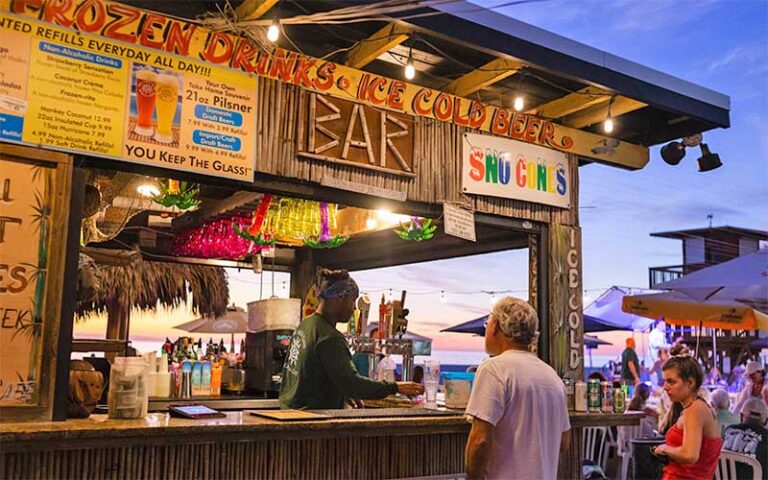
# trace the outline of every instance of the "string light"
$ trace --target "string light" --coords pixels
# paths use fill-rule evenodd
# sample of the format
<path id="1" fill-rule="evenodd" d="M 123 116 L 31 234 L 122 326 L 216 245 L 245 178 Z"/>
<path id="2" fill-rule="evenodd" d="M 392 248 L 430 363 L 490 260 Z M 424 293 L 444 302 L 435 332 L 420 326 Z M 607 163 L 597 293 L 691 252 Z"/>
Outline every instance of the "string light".
<path id="1" fill-rule="evenodd" d="M 146 177 L 144 181 L 139 185 L 138 185 L 136 189 L 139 194 L 145 197 L 152 198 L 159 196 L 161 193 L 156 180 Z"/>
<path id="2" fill-rule="evenodd" d="M 491 292 L 490 301 L 490 305 L 493 306 L 494 306 L 497 301 L 497 297 L 495 293 L 496 292 Z"/>
<path id="3" fill-rule="evenodd" d="M 409 53 L 407 61 L 404 70 L 404 75 L 406 79 L 411 80 L 415 77 L 416 72 L 412 52 L 412 47 L 409 47 Z"/>
<path id="4" fill-rule="evenodd" d="M 610 102 L 609 100 L 608 108 L 607 117 L 605 121 L 604 122 L 603 128 L 605 133 L 612 133 L 614 129 L 614 122 L 611 116 L 611 106 L 613 102 L 613 98 L 612 96 Z"/>
<path id="5" fill-rule="evenodd" d="M 445 292 L 441 290 L 440 297 L 440 302 L 441 304 L 445 304 L 447 301 L 445 294 Z"/>
<path id="6" fill-rule="evenodd" d="M 279 19 L 275 18 L 272 22 L 268 28 L 267 33 L 267 37 L 269 41 L 273 43 L 277 42 L 280 36 L 280 30 Z"/>
<path id="7" fill-rule="evenodd" d="M 368 230 L 372 230 L 376 228 L 378 224 L 377 220 L 375 218 L 369 217 L 366 221 L 366 227 Z"/>
<path id="8" fill-rule="evenodd" d="M 393 299 L 393 291 L 391 288 L 388 290 L 387 299 L 388 301 L 392 301 Z"/>

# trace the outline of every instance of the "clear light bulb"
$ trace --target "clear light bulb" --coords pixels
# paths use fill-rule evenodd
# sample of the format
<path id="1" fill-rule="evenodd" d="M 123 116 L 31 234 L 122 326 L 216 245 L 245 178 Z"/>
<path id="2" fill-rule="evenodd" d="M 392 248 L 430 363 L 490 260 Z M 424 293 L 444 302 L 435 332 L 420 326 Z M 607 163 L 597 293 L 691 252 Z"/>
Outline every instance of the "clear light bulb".
<path id="1" fill-rule="evenodd" d="M 494 306 L 497 301 L 497 298 L 495 293 L 492 293 L 490 299 L 490 305 L 493 306 Z"/>
<path id="2" fill-rule="evenodd" d="M 447 301 L 444 291 L 441 291 L 440 298 L 440 303 L 445 304 Z"/>
<path id="3" fill-rule="evenodd" d="M 404 75 L 406 79 L 411 80 L 415 77 L 415 66 L 414 66 L 412 58 L 409 57 L 409 59 L 405 67 L 404 71 Z"/>
<path id="4" fill-rule="evenodd" d="M 374 218 L 368 218 L 366 221 L 366 228 L 369 230 L 375 229 L 376 228 L 378 223 L 376 219 Z"/>
<path id="5" fill-rule="evenodd" d="M 603 127 L 605 132 L 609 133 L 613 132 L 614 128 L 614 123 L 612 119 L 611 118 L 607 118 L 604 123 Z"/>
<path id="6" fill-rule="evenodd" d="M 275 19 L 268 28 L 267 33 L 267 37 L 270 42 L 276 42 L 279 38 L 280 34 L 279 23 L 277 19 Z"/>
<path id="7" fill-rule="evenodd" d="M 513 106 L 515 111 L 521 111 L 524 109 L 525 101 L 524 103 L 524 98 L 521 96 L 516 96 L 514 100 Z"/>

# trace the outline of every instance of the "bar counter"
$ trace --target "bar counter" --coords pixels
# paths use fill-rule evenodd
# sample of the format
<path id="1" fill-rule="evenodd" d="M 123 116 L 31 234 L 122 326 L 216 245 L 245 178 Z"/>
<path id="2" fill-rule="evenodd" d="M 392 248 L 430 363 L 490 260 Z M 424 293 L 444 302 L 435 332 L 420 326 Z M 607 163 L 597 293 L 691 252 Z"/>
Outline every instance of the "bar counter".
<path id="1" fill-rule="evenodd" d="M 151 413 L 143 420 L 113 420 L 104 415 L 93 415 L 87 419 L 53 422 L 0 425 L 0 478 L 162 478 L 187 480 L 191 478 L 345 478 L 374 479 L 460 475 L 464 471 L 463 454 L 470 425 L 459 410 L 455 415 L 430 417 L 338 418 L 310 421 L 279 421 L 253 416 L 244 412 L 226 412 L 226 418 L 199 420 L 173 418 L 163 413 Z M 587 414 L 573 413 L 571 418 L 575 440 L 568 455 L 561 455 L 560 478 L 577 478 L 580 472 L 581 430 L 584 426 L 633 425 L 639 423 L 640 414 Z"/>

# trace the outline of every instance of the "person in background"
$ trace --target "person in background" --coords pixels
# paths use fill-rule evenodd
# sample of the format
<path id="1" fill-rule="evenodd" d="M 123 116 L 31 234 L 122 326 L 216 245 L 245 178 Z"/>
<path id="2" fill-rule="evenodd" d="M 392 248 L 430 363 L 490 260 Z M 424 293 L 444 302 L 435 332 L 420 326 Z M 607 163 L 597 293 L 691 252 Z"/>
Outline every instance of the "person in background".
<path id="1" fill-rule="evenodd" d="M 711 386 L 715 386 L 724 387 L 728 385 L 721 377 L 720 370 L 716 367 L 712 367 L 706 379 L 705 384 Z"/>
<path id="2" fill-rule="evenodd" d="M 666 326 L 664 320 L 658 320 L 650 332 L 648 338 L 648 348 L 651 360 L 654 364 L 659 358 L 659 349 L 667 347 L 666 330 Z"/>
<path id="3" fill-rule="evenodd" d="M 622 367 L 621 376 L 622 382 L 628 385 L 634 385 L 640 383 L 640 369 L 638 356 L 635 352 L 635 342 L 634 338 L 630 337 L 626 339 L 626 347 L 622 354 Z"/>
<path id="4" fill-rule="evenodd" d="M 492 356 L 479 366 L 466 412 L 473 419 L 465 452 L 465 463 L 468 479 L 482 478 L 553 479 L 557 477 L 559 452 L 568 448 L 570 440 L 570 423 L 567 408 L 564 384 L 554 370 L 530 351 L 538 336 L 538 318 L 535 310 L 526 301 L 513 297 L 504 297 L 496 303 L 489 317 L 485 337 L 485 350 Z"/>
<path id="5" fill-rule="evenodd" d="M 739 423 L 739 417 L 735 415 L 729 410 L 730 404 L 730 399 L 727 391 L 721 388 L 719 388 L 711 393 L 711 403 L 716 412 L 718 423 L 722 433 L 728 426 Z"/>
<path id="6" fill-rule="evenodd" d="M 744 404 L 741 411 L 741 423 L 728 427 L 723 434 L 724 440 L 723 449 L 747 455 L 758 460 L 762 467 L 764 475 L 768 472 L 768 431 L 765 427 L 768 419 L 768 408 L 762 400 L 757 398 L 750 398 Z M 750 468 L 745 465 L 737 464 L 737 478 L 754 478 Z"/>
<path id="7" fill-rule="evenodd" d="M 690 479 L 711 479 L 714 474 L 722 445 L 719 427 L 715 413 L 704 399 L 700 397 L 699 390 L 703 381 L 703 373 L 695 359 L 689 355 L 671 356 L 662 368 L 665 381 L 664 388 L 670 399 L 675 405 L 679 405 L 680 414 L 675 422 L 667 431 L 664 444 L 658 446 L 652 451 L 656 455 L 669 457 L 670 462 L 664 469 L 663 480 Z"/>
<path id="8" fill-rule="evenodd" d="M 345 270 L 334 271 L 321 269 L 318 275 L 317 289 L 319 293 L 319 302 L 316 312 L 303 319 L 291 338 L 288 355 L 285 361 L 279 399 L 281 408 L 296 409 L 342 409 L 346 402 L 363 399 L 379 399 L 395 393 L 412 396 L 423 393 L 424 387 L 412 382 L 375 382 L 358 375 L 352 362 L 350 352 L 345 338 L 335 327 L 337 323 L 347 323 L 354 310 L 359 291 L 357 284 Z"/>
<path id="9" fill-rule="evenodd" d="M 592 379 L 596 379 L 600 381 L 600 382 L 604 382 L 607 381 L 605 376 L 602 372 L 598 371 L 593 371 L 587 378 L 588 380 Z"/>
<path id="10" fill-rule="evenodd" d="M 768 405 L 768 385 L 763 386 L 762 395 L 763 402 L 767 405 Z"/>
<path id="11" fill-rule="evenodd" d="M 627 411 L 640 412 L 646 413 L 645 415 L 641 420 L 640 427 L 640 436 L 642 437 L 651 435 L 656 425 L 658 418 L 656 410 L 650 407 L 646 403 L 650 397 L 651 389 L 648 385 L 642 383 L 637 385 L 634 390 L 633 395 L 627 407 Z"/>
<path id="12" fill-rule="evenodd" d="M 745 369 L 743 365 L 738 365 L 733 368 L 728 381 L 729 385 L 727 389 L 729 393 L 737 393 L 741 391 L 744 387 L 745 380 L 744 375 Z"/>
<path id="13" fill-rule="evenodd" d="M 663 387 L 664 381 L 662 373 L 662 367 L 664 363 L 669 357 L 669 352 L 668 348 L 664 347 L 660 347 L 658 350 L 658 357 L 649 373 L 650 377 L 656 376 L 656 380 L 653 384 L 659 387 Z"/>
<path id="14" fill-rule="evenodd" d="M 751 360 L 747 363 L 746 372 L 747 380 L 743 388 L 738 394 L 732 409 L 733 413 L 738 414 L 746 401 L 750 398 L 761 398 L 763 388 L 765 387 L 765 372 L 763 367 L 759 362 Z"/>

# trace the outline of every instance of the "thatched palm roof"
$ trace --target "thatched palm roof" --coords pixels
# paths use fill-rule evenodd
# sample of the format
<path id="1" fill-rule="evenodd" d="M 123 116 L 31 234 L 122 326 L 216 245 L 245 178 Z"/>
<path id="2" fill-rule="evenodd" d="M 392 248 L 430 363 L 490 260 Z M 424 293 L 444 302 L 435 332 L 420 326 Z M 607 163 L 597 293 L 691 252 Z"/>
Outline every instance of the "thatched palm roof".
<path id="1" fill-rule="evenodd" d="M 147 261 L 140 261 L 133 264 L 124 266 L 102 266 L 98 268 L 99 286 L 92 299 L 79 304 L 77 310 L 78 315 L 107 311 L 112 308 L 151 310 L 155 309 L 159 303 L 164 306 L 175 307 L 183 305 L 191 293 L 193 310 L 203 316 L 218 317 L 226 313 L 229 296 L 228 285 L 224 269 L 220 267 Z"/>

